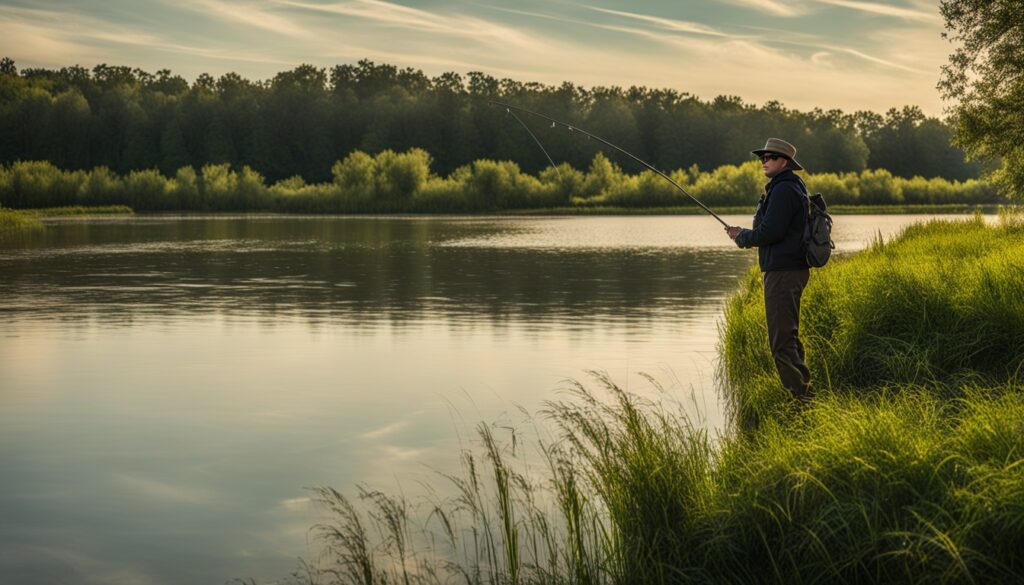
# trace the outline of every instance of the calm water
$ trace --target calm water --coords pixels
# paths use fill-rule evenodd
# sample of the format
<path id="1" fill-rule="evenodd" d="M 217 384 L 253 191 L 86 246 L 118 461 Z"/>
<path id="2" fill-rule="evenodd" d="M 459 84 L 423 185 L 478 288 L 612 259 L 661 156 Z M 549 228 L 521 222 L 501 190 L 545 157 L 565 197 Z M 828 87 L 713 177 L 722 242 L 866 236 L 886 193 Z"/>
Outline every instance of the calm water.
<path id="1" fill-rule="evenodd" d="M 705 217 L 533 218 L 144 217 L 104 221 L 55 223 L 44 234 L 0 245 L 0 583 L 220 583 L 236 577 L 277 578 L 294 570 L 296 557 L 314 555 L 306 533 L 320 513 L 309 504 L 307 486 L 330 485 L 346 491 L 358 481 L 390 490 L 400 481 L 410 492 L 435 469 L 455 469 L 458 436 L 480 420 L 521 420 L 517 404 L 533 413 L 571 378 L 586 379 L 586 369 L 606 370 L 618 384 L 645 392 L 641 371 L 652 374 L 713 427 L 723 424 L 714 386 L 716 326 L 723 300 L 755 260 L 754 252 L 735 249 L 716 222 Z M 878 233 L 889 236 L 920 216 L 842 216 L 835 231 L 840 252 L 856 250 Z"/>

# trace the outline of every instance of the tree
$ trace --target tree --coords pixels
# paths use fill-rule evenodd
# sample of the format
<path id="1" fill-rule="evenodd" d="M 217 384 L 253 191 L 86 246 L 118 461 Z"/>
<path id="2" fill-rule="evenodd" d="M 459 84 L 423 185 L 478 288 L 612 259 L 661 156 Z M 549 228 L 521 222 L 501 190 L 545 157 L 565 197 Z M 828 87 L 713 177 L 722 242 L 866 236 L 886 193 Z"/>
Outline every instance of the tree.
<path id="1" fill-rule="evenodd" d="M 1024 199 L 1024 4 L 1019 0 L 942 0 L 940 7 L 948 31 L 943 35 L 957 45 L 943 71 L 939 86 L 944 98 L 957 101 L 952 110 L 957 142 L 970 157 L 977 159 L 992 158 L 1001 159 L 1001 165 L 991 173 L 991 179 L 1004 193 Z"/>
<path id="2" fill-rule="evenodd" d="M 178 114 L 174 114 L 163 129 L 160 141 L 161 160 L 159 165 L 162 172 L 169 176 L 181 168 L 191 164 L 189 153 L 187 149 Z"/>

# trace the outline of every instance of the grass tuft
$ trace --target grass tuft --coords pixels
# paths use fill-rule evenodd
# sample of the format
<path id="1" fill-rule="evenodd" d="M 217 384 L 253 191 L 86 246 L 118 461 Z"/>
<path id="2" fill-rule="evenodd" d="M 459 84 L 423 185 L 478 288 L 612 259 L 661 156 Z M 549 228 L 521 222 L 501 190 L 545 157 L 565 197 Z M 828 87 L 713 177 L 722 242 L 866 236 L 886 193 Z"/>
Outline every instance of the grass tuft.
<path id="1" fill-rule="evenodd" d="M 804 299 L 803 335 L 820 394 L 808 405 L 798 408 L 779 383 L 767 351 L 759 275 L 751 272 L 727 304 L 721 334 L 722 376 L 735 427 L 715 438 L 670 401 L 646 399 L 623 390 L 605 375 L 595 373 L 590 384 L 575 382 L 563 399 L 549 403 L 542 414 L 554 437 L 535 443 L 542 467 L 525 456 L 521 432 L 501 427 L 479 426 L 479 444 L 461 452 L 462 473 L 445 476 L 456 495 L 429 498 L 419 505 L 360 488 L 361 508 L 327 487 L 318 492 L 336 521 L 319 529 L 325 552 L 308 580 L 320 583 L 615 584 L 721 583 L 1008 583 L 1024 581 L 1024 385 L 1021 381 L 1024 326 L 1024 225 L 1019 216 L 1006 211 L 997 226 L 987 226 L 979 219 L 921 224 L 815 273 Z M 665 396 L 651 378 L 653 396 Z"/>

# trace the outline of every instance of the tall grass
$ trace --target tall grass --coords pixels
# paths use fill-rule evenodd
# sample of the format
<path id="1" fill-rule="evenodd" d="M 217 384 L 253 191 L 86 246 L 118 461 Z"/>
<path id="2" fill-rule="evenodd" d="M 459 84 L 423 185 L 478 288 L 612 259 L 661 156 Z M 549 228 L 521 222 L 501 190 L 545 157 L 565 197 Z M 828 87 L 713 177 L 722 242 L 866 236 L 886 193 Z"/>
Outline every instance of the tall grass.
<path id="1" fill-rule="evenodd" d="M 633 396 L 600 377 L 595 391 L 580 384 L 567 400 L 549 406 L 545 419 L 558 430 L 551 443 L 536 445 L 548 465 L 546 474 L 526 467 L 510 435 L 500 441 L 488 426 L 480 428 L 478 449 L 464 451 L 461 475 L 446 476 L 458 495 L 411 505 L 403 498 L 360 488 L 357 503 L 329 487 L 318 490 L 322 503 L 333 512 L 333 522 L 316 528 L 325 551 L 311 580 L 320 583 L 653 583 L 1012 582 L 1024 577 L 1021 543 L 1024 448 L 1024 387 L 1010 385 L 975 390 L 949 403 L 922 389 L 875 393 L 866 399 L 831 393 L 791 419 L 767 421 L 756 433 L 731 435 L 712 440 L 679 410 Z"/>
<path id="2" fill-rule="evenodd" d="M 25 213 L 0 207 L 0 237 L 9 236 L 15 234 L 36 231 L 42 229 L 42 225 L 37 218 Z"/>
<path id="3" fill-rule="evenodd" d="M 541 464 L 526 455 L 522 432 L 480 426 L 478 444 L 463 451 L 461 472 L 441 478 L 454 488 L 454 497 L 428 497 L 417 505 L 361 487 L 355 501 L 328 487 L 318 492 L 334 521 L 317 528 L 325 551 L 306 580 L 319 583 L 557 583 L 1011 583 L 1024 581 L 1024 392 L 1019 373 L 1024 330 L 1022 218 L 1005 212 L 999 225 L 987 226 L 979 219 L 921 224 L 815 273 L 804 307 L 805 337 L 821 393 L 810 405 L 797 408 L 782 390 L 768 356 L 757 274 L 750 273 L 727 306 L 722 334 L 724 380 L 737 425 L 713 438 L 670 400 L 646 399 L 619 389 L 608 377 L 597 374 L 591 384 L 575 383 L 562 399 L 549 403 L 540 416 L 553 436 L 532 442 Z M 652 378 L 652 396 L 666 396 Z"/>
<path id="4" fill-rule="evenodd" d="M 942 396 L 954 397 L 965 382 L 989 384 L 1016 378 L 1024 363 L 1024 229 L 1017 215 L 1004 213 L 998 226 L 986 226 L 980 215 L 964 221 L 935 221 L 914 225 L 889 242 L 877 241 L 862 253 L 815 271 L 803 297 L 801 332 L 815 384 L 838 391 L 857 391 L 861 388 L 908 385 L 925 386 Z M 788 404 L 788 396 L 777 383 L 766 340 L 761 283 L 755 271 L 750 272 L 737 293 L 726 303 L 721 352 L 730 389 L 728 399 L 738 420 L 749 426 Z"/>
<path id="5" fill-rule="evenodd" d="M 566 164 L 546 169 L 536 176 L 522 172 L 515 162 L 478 160 L 443 177 L 433 174 L 431 156 L 420 148 L 401 153 L 385 150 L 373 156 L 357 150 L 333 165 L 330 183 L 308 184 L 298 175 L 268 185 L 263 176 L 247 166 L 236 170 L 225 164 L 210 164 L 198 169 L 184 167 L 168 178 L 153 170 L 138 170 L 119 177 L 104 166 L 87 171 L 65 171 L 43 161 L 18 162 L 0 168 L 0 203 L 13 208 L 71 206 L 126 205 L 138 211 L 265 211 L 310 213 L 449 212 L 483 212 L 567 207 L 579 210 L 617 208 L 625 210 L 682 207 L 697 208 L 684 194 L 650 171 L 630 175 L 599 152 L 585 173 Z M 981 205 L 1001 202 L 993 187 L 978 181 L 955 182 L 943 179 L 899 178 L 881 170 L 857 173 L 807 175 L 809 189 L 822 191 L 831 204 L 852 206 L 875 205 Z M 739 166 L 724 166 L 706 173 L 694 168 L 673 171 L 670 176 L 705 204 L 720 209 L 738 205 L 749 211 L 766 181 L 757 160 Z"/>
<path id="6" fill-rule="evenodd" d="M 125 206 L 87 207 L 76 206 L 78 207 L 68 207 L 37 209 L 27 209 L 11 210 L 0 207 L 0 237 L 10 238 L 16 236 L 40 231 L 45 228 L 39 218 L 48 218 L 73 216 L 125 214 L 131 214 L 132 210 Z"/>

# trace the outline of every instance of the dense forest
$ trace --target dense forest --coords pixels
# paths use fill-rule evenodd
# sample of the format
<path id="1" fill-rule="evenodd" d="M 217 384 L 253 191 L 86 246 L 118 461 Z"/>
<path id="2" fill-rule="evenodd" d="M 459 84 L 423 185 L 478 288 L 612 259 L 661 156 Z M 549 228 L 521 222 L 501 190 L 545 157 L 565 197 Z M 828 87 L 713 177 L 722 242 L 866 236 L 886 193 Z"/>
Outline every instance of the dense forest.
<path id="1" fill-rule="evenodd" d="M 598 87 L 588 89 L 566 82 L 558 87 L 496 78 L 476 71 L 463 76 L 452 71 L 432 78 L 420 71 L 367 61 L 324 69 L 305 64 L 263 81 L 251 81 L 231 72 L 218 78 L 203 74 L 192 83 L 166 69 L 152 73 L 123 66 L 65 67 L 58 70 L 27 68 L 19 71 L 14 61 L 5 57 L 0 64 L 0 165 L 29 160 L 48 161 L 62 169 L 77 170 L 105 167 L 117 173 L 153 168 L 170 177 L 181 168 L 225 163 L 236 170 L 248 166 L 272 182 L 297 176 L 309 182 L 332 181 L 332 164 L 357 150 L 370 154 L 419 148 L 431 154 L 433 171 L 446 175 L 476 160 L 512 160 L 528 173 L 537 174 L 549 164 L 522 126 L 487 99 L 502 99 L 568 121 L 608 139 L 664 170 L 696 167 L 705 171 L 750 160 L 749 151 L 770 136 L 784 137 L 798 146 L 800 161 L 812 172 L 841 173 L 883 168 L 898 177 L 939 177 L 962 180 L 979 176 L 979 164 L 965 162 L 962 152 L 949 144 L 953 131 L 943 120 L 927 117 L 914 105 L 886 112 L 794 111 L 773 100 L 760 107 L 723 95 L 708 101 L 670 89 Z M 583 170 L 591 164 L 598 145 L 575 134 L 526 119 L 556 161 Z M 627 173 L 641 170 L 624 162 Z"/>

